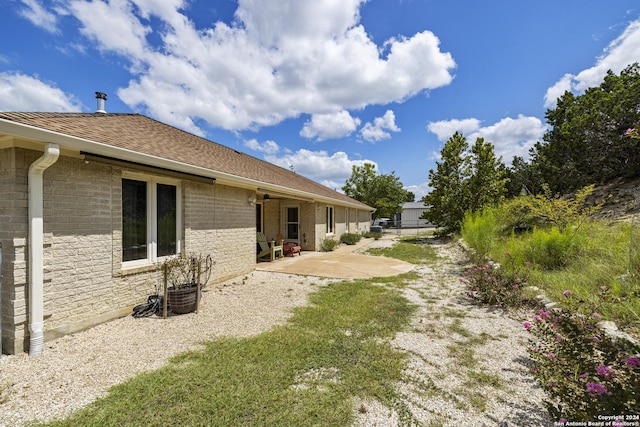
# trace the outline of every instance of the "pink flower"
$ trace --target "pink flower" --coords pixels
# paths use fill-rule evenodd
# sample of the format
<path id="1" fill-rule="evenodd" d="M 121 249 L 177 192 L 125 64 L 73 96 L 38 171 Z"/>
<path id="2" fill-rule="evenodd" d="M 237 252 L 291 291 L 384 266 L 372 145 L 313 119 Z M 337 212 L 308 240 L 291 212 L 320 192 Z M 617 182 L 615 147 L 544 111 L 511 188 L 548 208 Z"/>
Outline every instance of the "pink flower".
<path id="1" fill-rule="evenodd" d="M 533 321 L 536 322 L 541 322 L 541 320 L 542 320 L 540 316 L 536 315 L 533 316 Z"/>
<path id="2" fill-rule="evenodd" d="M 604 394 L 611 395 L 611 394 L 606 388 L 603 384 L 592 382 L 588 382 L 586 385 L 586 391 L 593 397 L 604 395 Z"/>
<path id="3" fill-rule="evenodd" d="M 555 358 L 555 354 L 552 352 L 551 352 L 547 354 L 547 357 L 551 359 Z"/>
<path id="4" fill-rule="evenodd" d="M 607 290 L 608 289 L 607 286 L 601 286 L 600 288 L 603 292 Z"/>
<path id="5" fill-rule="evenodd" d="M 631 357 L 623 360 L 625 361 L 625 362 L 629 368 L 634 368 L 639 367 L 640 369 L 640 358 L 635 357 Z"/>
<path id="6" fill-rule="evenodd" d="M 522 323 L 524 324 L 523 325 L 526 330 L 530 330 L 530 329 L 532 325 L 530 322 L 526 321 Z"/>
<path id="7" fill-rule="evenodd" d="M 550 313 L 542 309 L 539 312 L 541 318 L 546 319 L 548 319 L 547 320 L 551 318 Z"/>
<path id="8" fill-rule="evenodd" d="M 630 128 L 626 130 L 625 135 L 629 135 L 634 133 L 635 131 L 635 129 L 634 128 Z"/>
<path id="9" fill-rule="evenodd" d="M 558 423 L 561 424 L 565 424 L 569 421 L 565 418 L 560 418 L 562 419 L 559 419 Z"/>
<path id="10" fill-rule="evenodd" d="M 591 315 L 595 318 L 599 318 L 597 319 L 601 318 L 601 315 L 599 313 L 595 312 Z"/>
<path id="11" fill-rule="evenodd" d="M 564 296 L 570 296 L 572 293 L 572 291 L 570 290 L 565 290 L 563 293 Z"/>
<path id="12" fill-rule="evenodd" d="M 584 374 L 579 375 L 579 378 L 584 380 L 585 379 L 586 379 L 590 376 L 586 373 L 582 373 Z"/>
<path id="13" fill-rule="evenodd" d="M 609 367 L 604 365 L 599 365 L 597 369 L 597 375 L 598 375 L 605 378 L 605 379 L 609 379 L 612 375 L 612 373 Z"/>

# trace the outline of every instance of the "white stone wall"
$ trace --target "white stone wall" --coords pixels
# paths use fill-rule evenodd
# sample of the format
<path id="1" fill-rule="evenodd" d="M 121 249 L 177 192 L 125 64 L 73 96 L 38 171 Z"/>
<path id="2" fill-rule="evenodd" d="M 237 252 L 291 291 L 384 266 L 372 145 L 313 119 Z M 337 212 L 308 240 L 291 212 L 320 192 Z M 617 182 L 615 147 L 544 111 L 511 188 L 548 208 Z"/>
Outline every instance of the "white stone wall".
<path id="1" fill-rule="evenodd" d="M 78 331 L 114 318 L 130 314 L 132 306 L 142 303 L 163 282 L 158 264 L 123 270 L 121 263 L 121 207 L 122 168 L 97 162 L 85 163 L 82 159 L 62 156 L 44 174 L 44 335 L 47 340 Z M 246 190 L 183 179 L 179 184 L 182 191 L 183 250 L 189 253 L 211 254 L 215 263 L 210 283 L 224 280 L 252 271 L 255 267 L 255 208 L 248 203 L 248 198 L 256 194 Z M 0 180 L 3 202 L 0 208 L 0 237 L 3 248 L 3 280 L 2 307 L 3 347 L 5 352 L 16 353 L 28 350 L 28 234 L 27 175 L 29 165 L 42 153 L 16 148 L 0 150 Z"/>

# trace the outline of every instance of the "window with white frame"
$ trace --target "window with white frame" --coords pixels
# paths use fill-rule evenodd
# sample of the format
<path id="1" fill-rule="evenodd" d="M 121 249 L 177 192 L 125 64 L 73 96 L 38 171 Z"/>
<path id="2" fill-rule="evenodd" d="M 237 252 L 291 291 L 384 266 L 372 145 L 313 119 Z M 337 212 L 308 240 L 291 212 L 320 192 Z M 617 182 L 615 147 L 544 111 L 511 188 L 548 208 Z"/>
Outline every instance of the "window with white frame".
<path id="1" fill-rule="evenodd" d="M 331 206 L 327 206 L 326 209 L 326 234 L 334 234 L 335 230 L 334 208 Z"/>
<path id="2" fill-rule="evenodd" d="M 285 230 L 286 234 L 285 238 L 291 240 L 299 240 L 300 219 L 298 206 L 286 206 L 285 209 Z"/>
<path id="3" fill-rule="evenodd" d="M 122 178 L 122 259 L 123 263 L 136 264 L 154 262 L 163 257 L 174 255 L 180 253 L 181 225 L 181 195 L 179 183 L 175 181 L 152 178 L 141 175 L 128 174 Z"/>

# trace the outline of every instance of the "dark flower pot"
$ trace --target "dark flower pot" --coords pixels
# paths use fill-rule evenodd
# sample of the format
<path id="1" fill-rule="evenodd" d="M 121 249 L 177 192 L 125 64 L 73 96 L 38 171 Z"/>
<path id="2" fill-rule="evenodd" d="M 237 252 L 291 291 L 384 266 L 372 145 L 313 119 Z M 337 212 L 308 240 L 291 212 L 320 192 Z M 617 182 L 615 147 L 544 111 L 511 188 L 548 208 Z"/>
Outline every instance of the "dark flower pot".
<path id="1" fill-rule="evenodd" d="M 175 314 L 183 314 L 192 312 L 196 310 L 197 298 L 197 285 L 176 289 L 170 287 L 167 291 L 167 298 L 168 308 Z"/>

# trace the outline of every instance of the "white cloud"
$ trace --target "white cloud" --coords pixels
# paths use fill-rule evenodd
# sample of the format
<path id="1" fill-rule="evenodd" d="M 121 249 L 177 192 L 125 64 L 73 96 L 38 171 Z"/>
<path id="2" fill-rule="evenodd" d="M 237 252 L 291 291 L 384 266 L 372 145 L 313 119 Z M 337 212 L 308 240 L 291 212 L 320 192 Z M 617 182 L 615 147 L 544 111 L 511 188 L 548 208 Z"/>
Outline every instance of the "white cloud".
<path id="1" fill-rule="evenodd" d="M 5 111 L 43 111 L 70 112 L 81 111 L 81 105 L 77 99 L 72 95 L 66 94 L 60 89 L 50 85 L 42 81 L 37 77 L 28 76 L 20 73 L 1 72 L 0 75 L 0 110 Z"/>
<path id="2" fill-rule="evenodd" d="M 297 151 L 288 153 L 280 157 L 273 155 L 266 155 L 265 160 L 282 167 L 287 168 L 293 167 L 296 173 L 318 181 L 330 182 L 328 181 L 342 182 L 341 186 L 351 175 L 353 165 L 361 166 L 365 163 L 371 163 L 377 166 L 377 163 L 371 160 L 356 160 L 350 159 L 346 153 L 339 151 L 331 155 L 326 151 L 313 151 L 305 149 L 301 149 Z"/>
<path id="3" fill-rule="evenodd" d="M 519 114 L 515 119 L 508 117 L 501 120 L 496 124 L 478 129 L 477 131 L 467 136 L 471 145 L 480 137 L 493 144 L 496 156 L 502 156 L 504 163 L 510 163 L 514 156 L 519 156 L 528 159 L 529 155 L 529 150 L 538 141 L 542 141 L 543 134 L 549 129 L 538 117 L 527 117 Z"/>
<path id="4" fill-rule="evenodd" d="M 325 186 L 341 193 L 344 194 L 344 192 L 341 188 L 345 185 L 346 177 L 345 180 L 341 181 L 329 180 L 321 180 L 320 183 L 321 184 Z"/>
<path id="5" fill-rule="evenodd" d="M 388 131 L 399 132 L 400 128 L 395 124 L 395 113 L 391 110 L 387 110 L 383 116 L 375 118 L 373 123 L 367 122 L 360 131 L 360 133 L 363 139 L 370 142 L 376 142 L 381 140 L 390 138 L 391 136 Z"/>
<path id="6" fill-rule="evenodd" d="M 144 61 L 148 57 L 146 36 L 151 32 L 151 28 L 142 24 L 139 19 L 133 4 L 126 0 L 113 0 L 109 2 L 87 2 L 83 0 L 73 0 L 68 3 L 68 12 L 77 18 L 82 24 L 81 33 L 91 40 L 98 43 L 98 49 L 126 56 L 132 63 L 137 65 L 140 61 Z"/>
<path id="7" fill-rule="evenodd" d="M 274 154 L 279 152 L 280 148 L 276 142 L 272 140 L 268 140 L 261 144 L 255 139 L 250 139 L 252 140 L 245 141 L 244 145 L 252 150 L 262 152 L 268 154 Z"/>
<path id="8" fill-rule="evenodd" d="M 632 63 L 639 61 L 640 55 L 640 18 L 630 23 L 619 37 L 612 41 L 597 60 L 595 65 L 576 74 L 578 75 L 566 74 L 557 82 L 551 87 L 547 91 L 544 99 L 546 108 L 555 108 L 557 99 L 560 96 L 567 90 L 580 94 L 590 87 L 595 87 L 601 84 L 608 70 L 612 70 L 616 74 Z"/>
<path id="9" fill-rule="evenodd" d="M 447 141 L 456 131 L 466 135 L 479 129 L 481 124 L 480 120 L 473 118 L 459 120 L 460 119 L 456 119 L 434 122 L 430 122 L 427 126 L 428 130 L 436 135 L 438 139 L 443 142 Z"/>
<path id="10" fill-rule="evenodd" d="M 57 14 L 48 11 L 36 0 L 21 0 L 23 7 L 17 12 L 22 16 L 28 20 L 34 25 L 43 29 L 51 33 L 56 33 L 59 31 L 57 27 Z"/>
<path id="11" fill-rule="evenodd" d="M 306 114 L 315 116 L 303 131 L 320 139 L 331 137 L 327 129 L 316 124 L 316 115 L 363 108 L 369 105 L 403 101 L 419 93 L 449 84 L 453 78 L 450 72 L 456 65 L 450 54 L 439 51 L 439 39 L 428 31 L 388 40 L 381 45 L 374 43 L 360 23 L 360 8 L 367 0 L 347 0 L 339 2 L 301 2 L 297 0 L 239 0 L 234 23 L 230 25 L 220 22 L 199 31 L 182 11 L 186 2 L 179 0 L 112 0 L 108 2 L 90 2 L 83 0 L 68 0 L 67 12 L 79 20 L 82 34 L 94 42 L 99 50 L 119 55 L 130 63 L 133 77 L 128 86 L 119 90 L 117 95 L 132 109 L 141 110 L 161 120 L 198 134 L 202 134 L 194 119 L 202 119 L 212 126 L 230 130 L 256 129 Z M 150 18 L 160 21 L 160 25 L 149 26 Z"/>
<path id="12" fill-rule="evenodd" d="M 431 132 L 435 133 L 440 141 L 445 142 L 456 130 L 464 134 L 469 144 L 472 145 L 480 137 L 493 144 L 496 156 L 502 156 L 504 163 L 510 163 L 514 156 L 519 156 L 528 159 L 530 149 L 536 142 L 541 140 L 548 128 L 538 117 L 528 117 L 520 115 L 515 119 L 507 117 L 492 125 L 480 128 L 480 121 L 473 118 L 469 119 L 445 121 L 431 123 L 427 126 Z"/>
<path id="13" fill-rule="evenodd" d="M 306 138 L 311 139 L 316 138 L 316 140 L 321 141 L 328 139 L 346 137 L 356 130 L 360 123 L 360 119 L 352 117 L 348 111 L 344 110 L 336 113 L 320 114 L 313 114 L 310 121 L 305 122 L 303 129 L 300 131 L 300 135 Z"/>
<path id="14" fill-rule="evenodd" d="M 426 195 L 431 192 L 432 189 L 427 182 L 416 185 L 414 185 L 404 186 L 405 190 L 411 191 L 415 196 L 415 201 L 418 202 Z"/>

